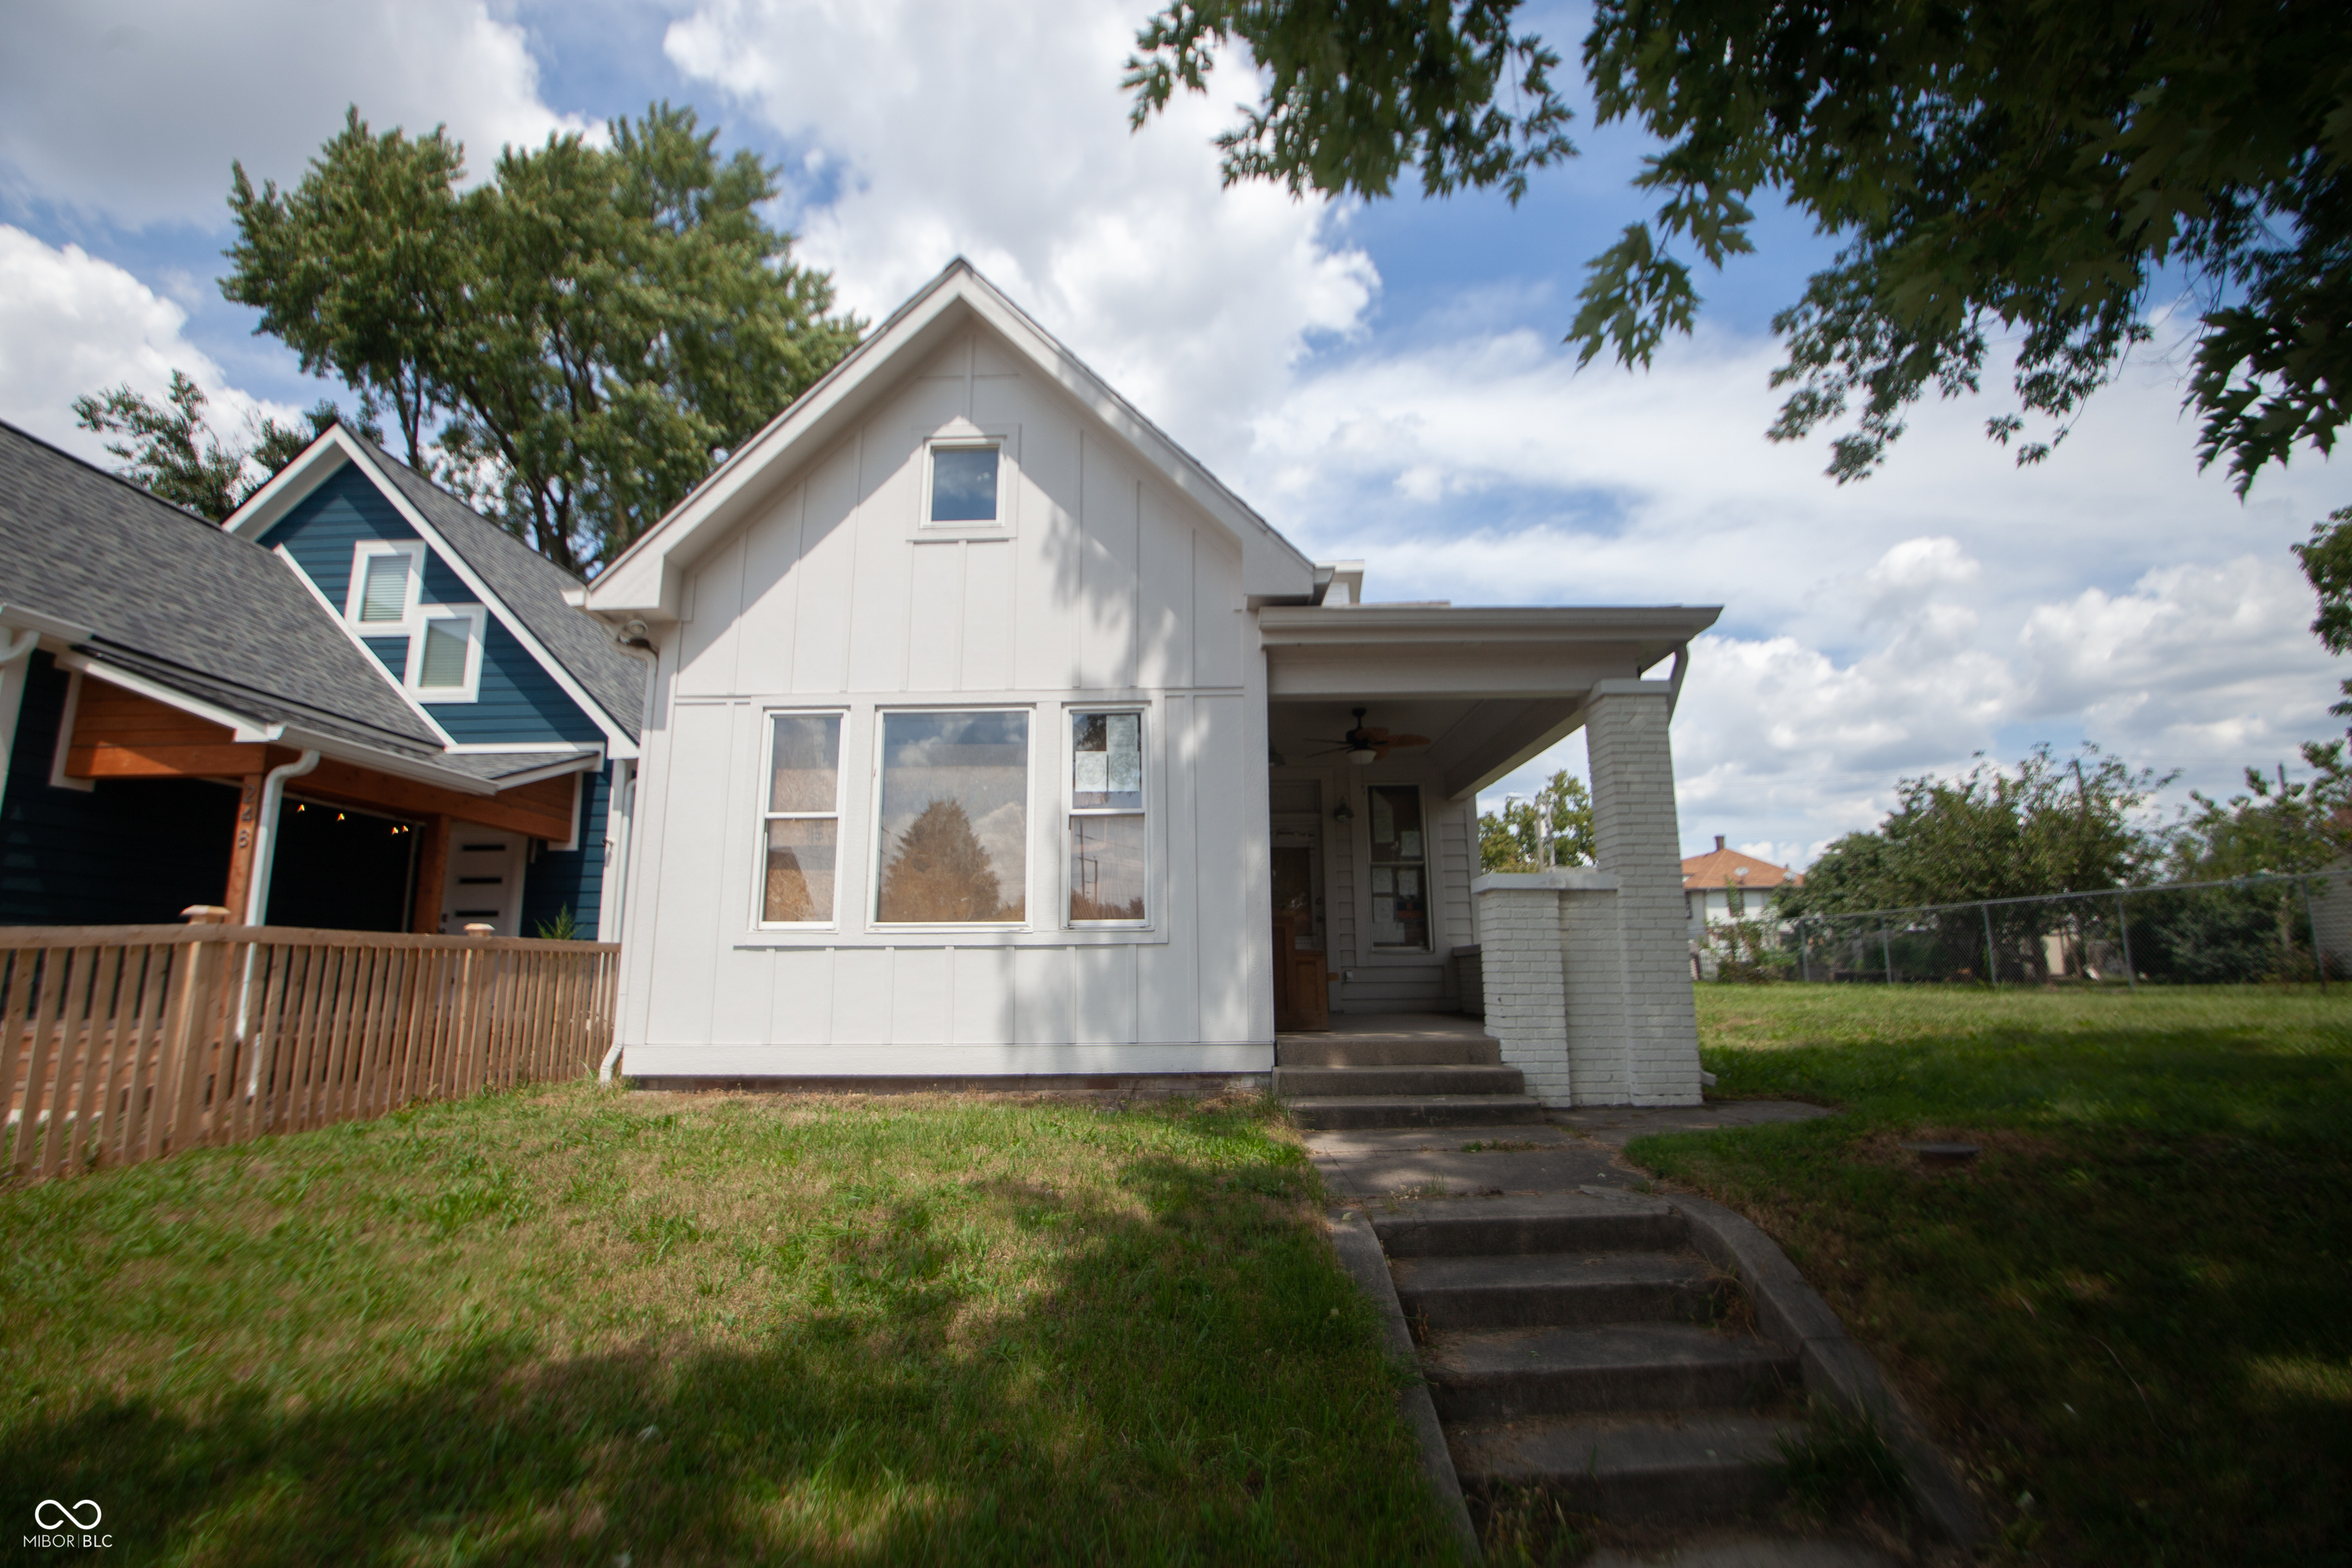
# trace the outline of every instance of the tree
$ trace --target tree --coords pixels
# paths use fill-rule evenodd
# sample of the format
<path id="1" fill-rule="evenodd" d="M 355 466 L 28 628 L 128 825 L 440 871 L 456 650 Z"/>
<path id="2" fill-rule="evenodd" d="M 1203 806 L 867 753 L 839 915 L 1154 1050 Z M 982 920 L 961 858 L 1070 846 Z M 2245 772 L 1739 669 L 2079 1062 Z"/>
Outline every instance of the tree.
<path id="1" fill-rule="evenodd" d="M 1988 420 L 1988 434 L 2008 444 L 2031 413 L 2057 422 L 2047 438 L 2020 443 L 2021 463 L 2042 458 L 2132 345 L 2148 338 L 2151 289 L 2169 268 L 2201 301 L 2189 402 L 2202 417 L 2201 461 L 2225 460 L 2242 492 L 2260 469 L 2304 445 L 2330 449 L 2352 390 L 2352 36 L 2335 0 L 2145 0 L 2137 5 L 1913 4 L 1898 0 L 1598 0 L 1581 55 L 1601 122 L 1633 121 L 1663 144 L 1634 181 L 1660 205 L 1591 261 L 1570 336 L 1586 363 L 1606 348 L 1627 364 L 1646 364 L 1667 331 L 1689 331 L 1700 302 L 1679 243 L 1712 268 L 1752 248 L 1750 201 L 1761 191 L 1784 196 L 1844 247 L 1774 322 L 1789 353 L 1772 384 L 1791 387 L 1770 437 L 1796 439 L 1855 415 L 1828 468 L 1841 483 L 1873 471 L 1923 392 L 1976 392 L 1997 330 L 2019 334 L 2015 410 Z M 1126 76 L 1138 124 L 1165 107 L 1176 85 L 1203 91 L 1218 49 L 1240 41 L 1266 70 L 1264 96 L 1223 139 L 1224 176 L 1376 199 L 1416 163 L 1427 194 L 1497 185 L 1517 200 L 1531 170 L 1567 155 L 1567 109 L 1548 79 L 1557 58 L 1536 34 L 1510 31 L 1518 0 L 1172 0 L 1141 29 Z"/>
<path id="2" fill-rule="evenodd" d="M 240 165 L 230 195 L 239 231 L 224 293 L 263 310 L 259 330 L 283 338 L 313 373 L 333 374 L 398 422 L 411 466 L 431 473 L 558 563 L 583 575 L 602 567 L 855 345 L 863 323 L 833 311 L 831 279 L 791 261 L 792 235 L 770 228 L 757 209 L 779 192 L 775 172 L 746 152 L 722 160 L 692 110 L 658 103 L 635 122 L 613 121 L 605 149 L 570 135 L 500 154 L 492 178 L 462 194 L 463 149 L 438 128 L 425 137 L 373 133 L 353 110 L 292 192 L 254 187 Z"/>
<path id="3" fill-rule="evenodd" d="M 2309 627 L 2332 655 L 2341 656 L 2352 649 L 2352 506 L 2334 511 L 2326 522 L 2314 524 L 2310 542 L 2291 546 L 2318 598 L 2318 613 Z M 2330 709 L 2336 716 L 2352 716 L 2352 679 L 2346 679 L 2340 687 L 2345 698 Z"/>
<path id="4" fill-rule="evenodd" d="M 1502 812 L 1481 814 L 1479 824 L 1481 868 L 1486 871 L 1538 870 L 1549 866 L 1566 867 L 1593 864 L 1595 855 L 1591 800 L 1585 783 L 1560 770 L 1532 801 L 1507 799 Z M 1543 828 L 1548 815 L 1551 829 L 1548 839 Z"/>
<path id="5" fill-rule="evenodd" d="M 966 922 L 1021 918 L 1018 911 L 1002 910 L 1000 880 L 961 803 L 951 799 L 934 799 L 899 836 L 892 858 L 885 868 L 879 900 L 880 919 L 890 921 Z"/>
<path id="6" fill-rule="evenodd" d="M 249 446 L 225 440 L 213 431 L 203 412 L 207 401 L 201 388 L 180 370 L 173 370 L 165 405 L 158 405 L 126 384 L 77 398 L 71 405 L 81 428 L 123 438 L 107 443 L 108 451 L 122 460 L 121 476 L 163 500 L 215 522 L 223 521 L 340 416 L 334 403 L 323 399 L 308 414 L 309 428 L 281 426 L 265 416 L 253 430 Z"/>

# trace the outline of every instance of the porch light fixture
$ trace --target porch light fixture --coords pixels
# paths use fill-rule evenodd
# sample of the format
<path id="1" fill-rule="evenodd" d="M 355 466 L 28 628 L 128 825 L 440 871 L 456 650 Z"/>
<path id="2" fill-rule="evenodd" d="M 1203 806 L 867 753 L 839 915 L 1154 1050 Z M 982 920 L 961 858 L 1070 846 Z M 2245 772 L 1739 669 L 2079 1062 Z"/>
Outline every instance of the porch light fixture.
<path id="1" fill-rule="evenodd" d="M 1360 766 L 1370 765 L 1379 760 L 1380 752 L 1370 747 L 1359 747 L 1347 752 L 1348 760 L 1352 763 Z"/>
<path id="2" fill-rule="evenodd" d="M 1342 824 L 1351 822 L 1353 816 L 1350 805 L 1343 798 L 1336 805 L 1332 815 L 1334 821 Z"/>

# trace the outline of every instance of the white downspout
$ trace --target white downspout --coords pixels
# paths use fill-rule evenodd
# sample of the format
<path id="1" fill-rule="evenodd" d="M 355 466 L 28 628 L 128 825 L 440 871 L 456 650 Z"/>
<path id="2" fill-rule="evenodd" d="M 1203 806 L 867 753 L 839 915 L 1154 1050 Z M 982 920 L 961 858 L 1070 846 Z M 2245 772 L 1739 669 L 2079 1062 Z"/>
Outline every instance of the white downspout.
<path id="1" fill-rule="evenodd" d="M 38 644 L 38 632 L 27 628 L 0 646 L 0 805 L 4 805 L 15 737 L 23 697 L 29 677 L 30 655 Z"/>
<path id="2" fill-rule="evenodd" d="M 271 770 L 266 776 L 255 824 L 255 839 L 244 923 L 250 926 L 263 925 L 274 859 L 277 819 L 286 781 L 312 773 L 321 759 L 320 751 L 307 749 L 297 761 Z"/>

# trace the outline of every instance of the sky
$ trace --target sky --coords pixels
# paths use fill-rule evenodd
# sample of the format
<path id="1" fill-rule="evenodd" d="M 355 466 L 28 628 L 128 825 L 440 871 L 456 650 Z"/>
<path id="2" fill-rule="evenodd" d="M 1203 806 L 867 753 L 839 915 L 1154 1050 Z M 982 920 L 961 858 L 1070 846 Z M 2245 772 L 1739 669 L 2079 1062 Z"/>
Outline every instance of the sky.
<path id="1" fill-rule="evenodd" d="M 1770 444 L 1772 318 L 1833 248 L 1791 211 L 1762 211 L 1756 254 L 1701 279 L 1702 324 L 1641 373 L 1576 363 L 1562 342 L 1585 261 L 1645 210 L 1628 183 L 1645 144 L 1579 109 L 1579 159 L 1538 175 L 1517 208 L 1492 195 L 1342 205 L 1220 184 L 1213 139 L 1253 86 L 1232 64 L 1138 133 L 1117 80 L 1150 0 L 352 0 L 329 9 L 289 0 L 89 0 L 71 7 L 0 2 L 0 416 L 103 462 L 68 412 L 73 396 L 123 382 L 157 395 L 175 366 L 195 377 L 227 426 L 334 395 L 219 292 L 231 164 L 290 185 L 353 103 L 374 128 L 448 126 L 481 172 L 498 151 L 679 101 L 782 171 L 777 214 L 851 309 L 876 321 L 961 253 L 1313 557 L 1367 561 L 1367 598 L 1514 604 L 1722 605 L 1716 629 L 1697 643 L 1673 730 L 1685 851 L 1731 845 L 1791 866 L 1884 817 L 1900 778 L 2088 742 L 2192 787 L 2221 792 L 2341 729 L 2326 712 L 2342 675 L 2307 631 L 2314 605 L 2287 547 L 2352 495 L 2352 474 L 2306 452 L 2239 499 L 2219 473 L 2200 473 L 2182 398 L 2189 323 L 2171 315 L 2043 465 L 2023 470 L 1982 435 L 2007 380 L 1989 371 L 1985 395 L 1920 406 L 1881 474 L 1843 488 L 1825 478 L 1826 443 Z M 1530 6 L 1522 16 L 1573 62 L 1585 24 L 1579 9 Z M 1483 795 L 1486 805 L 1584 760 L 1575 738 Z"/>

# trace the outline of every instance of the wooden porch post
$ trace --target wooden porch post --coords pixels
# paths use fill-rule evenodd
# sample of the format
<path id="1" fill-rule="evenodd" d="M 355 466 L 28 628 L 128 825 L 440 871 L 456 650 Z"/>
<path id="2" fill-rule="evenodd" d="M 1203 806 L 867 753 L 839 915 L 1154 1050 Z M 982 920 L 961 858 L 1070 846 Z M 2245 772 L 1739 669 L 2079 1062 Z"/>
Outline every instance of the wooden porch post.
<path id="1" fill-rule="evenodd" d="M 424 817 L 422 841 L 418 847 L 411 930 L 414 934 L 435 934 L 438 932 L 450 841 L 450 819 L 446 815 L 434 814 Z"/>
<path id="2" fill-rule="evenodd" d="M 221 902 L 230 911 L 228 919 L 235 923 L 243 923 L 252 879 L 258 811 L 265 778 L 260 773 L 244 775 L 226 893 Z"/>

